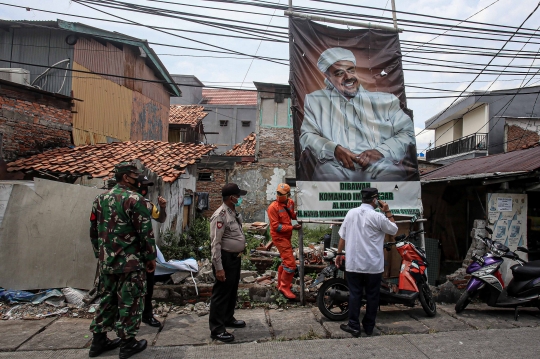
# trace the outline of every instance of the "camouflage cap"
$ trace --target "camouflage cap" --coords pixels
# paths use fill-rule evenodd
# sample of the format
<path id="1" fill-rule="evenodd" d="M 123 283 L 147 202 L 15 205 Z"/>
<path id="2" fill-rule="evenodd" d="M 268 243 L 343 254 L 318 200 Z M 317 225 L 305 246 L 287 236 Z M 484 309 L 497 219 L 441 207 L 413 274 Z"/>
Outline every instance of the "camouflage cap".
<path id="1" fill-rule="evenodd" d="M 115 164 L 114 172 L 118 174 L 131 173 L 138 174 L 142 174 L 143 170 L 137 168 L 137 167 L 136 163 L 132 162 L 121 162 L 116 165 Z"/>

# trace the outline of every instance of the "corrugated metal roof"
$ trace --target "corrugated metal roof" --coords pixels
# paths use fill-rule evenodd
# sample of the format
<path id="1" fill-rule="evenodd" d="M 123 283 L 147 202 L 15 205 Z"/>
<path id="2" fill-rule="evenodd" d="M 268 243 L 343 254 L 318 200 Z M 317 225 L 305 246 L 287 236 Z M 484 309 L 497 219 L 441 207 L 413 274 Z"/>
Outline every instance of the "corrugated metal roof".
<path id="1" fill-rule="evenodd" d="M 89 36 L 103 39 L 107 41 L 131 45 L 142 48 L 148 59 L 147 64 L 164 80 L 161 84 L 176 96 L 181 96 L 181 91 L 175 83 L 165 67 L 155 52 L 149 45 L 147 41 L 116 32 L 107 31 L 102 29 L 93 27 L 80 23 L 74 22 L 70 22 L 59 19 L 55 21 L 18 21 L 12 20 L 8 21 L 0 19 L 0 25 L 7 26 L 32 27 L 44 28 L 69 31 Z"/>
<path id="2" fill-rule="evenodd" d="M 255 156 L 256 140 L 256 133 L 252 133 L 245 138 L 244 138 L 243 142 L 235 145 L 235 146 L 224 154 L 226 156 Z"/>
<path id="3" fill-rule="evenodd" d="M 164 182 L 173 182 L 183 173 L 183 169 L 189 165 L 193 164 L 216 147 L 209 145 L 199 145 L 187 143 L 173 143 L 154 141 L 130 141 L 105 144 L 82 146 L 74 148 L 60 148 L 27 158 L 18 160 L 7 164 L 8 172 L 23 170 L 37 170 L 57 174 L 89 175 L 98 178 L 112 178 L 114 166 L 120 162 L 138 159 L 149 169 L 161 177 Z"/>
<path id="4" fill-rule="evenodd" d="M 498 174 L 504 175 L 504 174 L 528 172 L 540 169 L 540 146 L 537 147 L 500 154 L 459 161 L 447 165 L 427 173 L 421 176 L 421 180 L 428 182 L 432 180 L 436 180 L 452 178 L 456 179 L 458 178 L 463 179 L 464 176 L 476 177 L 483 174 L 489 175 Z"/>
<path id="5" fill-rule="evenodd" d="M 203 89 L 202 91 L 203 99 L 200 104 L 225 105 L 257 105 L 257 91 L 237 90 L 211 89 Z"/>
<path id="6" fill-rule="evenodd" d="M 195 127 L 206 117 L 208 113 L 204 112 L 204 107 L 196 105 L 171 105 L 169 115 L 169 124 L 188 125 Z"/>

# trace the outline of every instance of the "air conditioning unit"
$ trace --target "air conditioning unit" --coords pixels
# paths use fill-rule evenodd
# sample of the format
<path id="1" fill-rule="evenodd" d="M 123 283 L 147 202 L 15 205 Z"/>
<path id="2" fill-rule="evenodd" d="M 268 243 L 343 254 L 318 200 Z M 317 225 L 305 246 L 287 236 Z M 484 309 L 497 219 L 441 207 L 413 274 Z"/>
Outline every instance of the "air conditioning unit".
<path id="1" fill-rule="evenodd" d="M 22 68 L 0 68 L 0 79 L 3 80 L 12 82 L 23 85 L 30 86 L 30 71 Z"/>

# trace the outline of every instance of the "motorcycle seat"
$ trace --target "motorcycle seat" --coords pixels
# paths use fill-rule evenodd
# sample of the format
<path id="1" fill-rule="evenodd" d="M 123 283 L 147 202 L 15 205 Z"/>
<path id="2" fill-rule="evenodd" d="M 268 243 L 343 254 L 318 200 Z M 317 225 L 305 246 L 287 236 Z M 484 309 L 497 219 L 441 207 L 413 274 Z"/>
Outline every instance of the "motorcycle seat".
<path id="1" fill-rule="evenodd" d="M 540 277 L 540 259 L 539 261 L 535 261 L 524 263 L 523 267 L 522 265 L 517 264 L 511 267 L 511 269 L 513 276 L 516 280 L 521 280 L 532 279 Z"/>

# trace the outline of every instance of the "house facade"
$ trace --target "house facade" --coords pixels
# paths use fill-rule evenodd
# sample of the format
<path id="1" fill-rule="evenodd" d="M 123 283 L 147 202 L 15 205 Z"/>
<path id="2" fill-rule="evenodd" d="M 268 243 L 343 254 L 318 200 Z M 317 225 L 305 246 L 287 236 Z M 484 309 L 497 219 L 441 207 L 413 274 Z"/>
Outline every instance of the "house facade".
<path id="1" fill-rule="evenodd" d="M 79 99 L 71 109 L 72 119 L 72 144 L 81 145 L 122 141 L 145 140 L 168 141 L 169 97 L 182 94 L 155 53 L 145 41 L 115 32 L 111 32 L 81 24 L 61 20 L 53 21 L 2 21 L 0 25 L 4 31 L 0 32 L 0 73 L 12 80 L 55 94 Z"/>
<path id="2" fill-rule="evenodd" d="M 540 116 L 540 103 L 536 101 L 540 86 L 500 90 L 487 92 L 483 91 L 476 91 L 463 98 L 444 111 L 432 117 L 425 122 L 425 128 L 435 131 L 435 142 L 432 149 L 426 150 L 426 157 L 428 161 L 446 164 L 459 160 L 472 158 L 501 153 L 505 151 L 506 145 L 505 137 L 506 119 L 524 119 L 531 120 Z"/>

